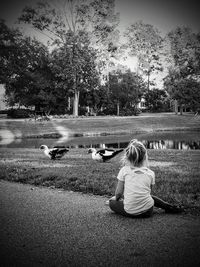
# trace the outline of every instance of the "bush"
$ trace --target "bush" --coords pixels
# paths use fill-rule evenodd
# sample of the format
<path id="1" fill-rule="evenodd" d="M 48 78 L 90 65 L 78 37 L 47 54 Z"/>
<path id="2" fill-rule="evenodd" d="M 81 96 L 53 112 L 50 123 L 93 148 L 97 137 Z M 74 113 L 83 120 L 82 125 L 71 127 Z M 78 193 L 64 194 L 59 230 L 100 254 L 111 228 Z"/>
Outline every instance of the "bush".
<path id="1" fill-rule="evenodd" d="M 0 110 L 0 114 L 7 114 L 8 110 Z"/>
<path id="2" fill-rule="evenodd" d="M 87 114 L 87 110 L 86 107 L 79 107 L 79 111 L 78 109 L 79 113 L 79 116 L 85 116 Z"/>
<path id="3" fill-rule="evenodd" d="M 26 109 L 9 109 L 7 112 L 7 116 L 11 118 L 27 118 L 31 117 L 31 116 L 34 112 L 32 110 Z"/>
<path id="4" fill-rule="evenodd" d="M 141 113 L 141 110 L 138 108 L 134 107 L 130 108 L 125 108 L 120 111 L 120 115 L 123 116 L 134 116 L 132 115 L 137 116 Z"/>
<path id="5" fill-rule="evenodd" d="M 96 114 L 99 115 L 116 115 L 117 111 L 116 107 L 112 105 L 108 105 L 107 107 L 102 110 L 104 111 L 100 111 Z"/>

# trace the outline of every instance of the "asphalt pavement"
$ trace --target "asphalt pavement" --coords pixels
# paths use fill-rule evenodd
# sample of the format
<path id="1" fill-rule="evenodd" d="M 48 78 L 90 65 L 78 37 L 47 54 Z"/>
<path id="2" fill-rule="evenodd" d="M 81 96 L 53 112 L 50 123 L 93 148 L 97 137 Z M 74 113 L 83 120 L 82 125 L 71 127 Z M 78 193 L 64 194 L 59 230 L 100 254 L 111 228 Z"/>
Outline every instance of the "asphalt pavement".
<path id="1" fill-rule="evenodd" d="M 53 189 L 0 181 L 0 251 L 1 257 L 0 266 L 49 266 L 78 266 L 85 267 L 96 266 L 94 267 L 102 266 L 117 267 L 130 266 L 134 267 L 141 266 L 193 266 L 191 267 L 200 266 L 200 217 L 182 214 L 177 215 L 167 214 L 160 212 L 155 213 L 152 218 L 140 219 L 125 218 L 110 211 L 108 206 L 104 205 L 107 199 L 105 197 L 89 195 Z"/>

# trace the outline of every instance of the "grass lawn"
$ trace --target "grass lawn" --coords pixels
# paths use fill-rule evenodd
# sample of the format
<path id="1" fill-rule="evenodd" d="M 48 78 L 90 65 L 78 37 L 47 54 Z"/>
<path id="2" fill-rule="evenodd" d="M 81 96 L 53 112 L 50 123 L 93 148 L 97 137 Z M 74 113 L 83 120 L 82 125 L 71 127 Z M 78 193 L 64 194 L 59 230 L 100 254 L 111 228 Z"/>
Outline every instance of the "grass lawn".
<path id="1" fill-rule="evenodd" d="M 98 163 L 91 160 L 91 155 L 87 153 L 87 149 L 71 149 L 65 157 L 59 161 L 49 161 L 39 149 L 5 148 L 1 147 L 0 152 L 0 179 L 30 184 L 60 188 L 67 190 L 71 190 L 102 195 L 111 196 L 114 192 L 116 181 L 116 177 L 120 168 L 120 155 L 113 159 L 108 163 Z M 73 133 L 85 134 L 92 133 L 100 133 L 109 134 L 126 133 L 149 132 L 176 130 L 182 131 L 187 130 L 193 130 L 200 131 L 200 116 L 195 116 L 191 114 L 180 116 L 172 114 L 144 114 L 137 117 L 98 117 L 56 120 L 45 122 L 37 122 L 26 120 L 0 120 L 0 129 L 8 129 L 13 132 L 17 133 L 21 132 L 22 137 L 40 136 L 57 132 L 57 126 L 61 126 L 69 129 Z M 200 150 L 149 150 L 150 167 L 156 172 L 156 184 L 153 193 L 167 201 L 183 204 L 187 208 L 188 212 L 200 215 Z"/>
<path id="2" fill-rule="evenodd" d="M 189 130 L 194 129 L 200 131 L 200 116 L 195 116 L 192 114 L 180 115 L 176 115 L 172 113 L 162 114 L 147 114 L 145 113 L 139 116 L 125 117 L 115 117 L 111 116 L 103 117 L 90 117 L 62 119 L 40 122 L 32 120 L 14 120 L 0 121 L 0 129 L 8 129 L 20 136 L 24 137 L 37 136 L 42 137 L 40 136 L 46 135 L 59 134 L 58 126 L 61 126 L 73 134 L 87 135 L 92 133 L 111 134 L 136 133 L 152 132 L 156 131 L 183 130 Z"/>
<path id="3" fill-rule="evenodd" d="M 116 176 L 120 168 L 120 155 L 113 159 L 108 163 L 99 163 L 91 160 L 91 155 L 87 153 L 87 149 L 71 149 L 65 157 L 58 161 L 51 161 L 47 158 L 37 149 L 13 149 L 1 149 L 0 154 L 1 158 L 0 163 L 0 179 L 42 186 L 61 188 L 65 190 L 70 190 L 109 196 L 114 193 L 116 181 Z M 152 193 L 168 201 L 183 204 L 191 213 L 200 214 L 200 166 L 199 162 L 200 156 L 200 151 L 156 150 L 149 150 L 150 168 L 156 172 L 156 185 Z"/>

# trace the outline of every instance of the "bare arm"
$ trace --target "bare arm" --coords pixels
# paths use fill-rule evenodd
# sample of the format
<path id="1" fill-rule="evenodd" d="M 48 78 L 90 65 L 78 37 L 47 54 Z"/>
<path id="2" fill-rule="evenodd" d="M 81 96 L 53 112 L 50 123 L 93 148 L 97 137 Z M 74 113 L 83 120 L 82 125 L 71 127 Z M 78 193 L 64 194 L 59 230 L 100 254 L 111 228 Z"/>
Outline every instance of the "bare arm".
<path id="1" fill-rule="evenodd" d="M 151 185 L 151 192 L 150 193 L 153 198 L 153 193 L 154 185 Z"/>
<path id="2" fill-rule="evenodd" d="M 116 200 L 120 200 L 118 199 L 122 198 L 124 191 L 124 182 L 119 180 L 118 181 L 117 186 L 115 192 L 115 193 Z"/>

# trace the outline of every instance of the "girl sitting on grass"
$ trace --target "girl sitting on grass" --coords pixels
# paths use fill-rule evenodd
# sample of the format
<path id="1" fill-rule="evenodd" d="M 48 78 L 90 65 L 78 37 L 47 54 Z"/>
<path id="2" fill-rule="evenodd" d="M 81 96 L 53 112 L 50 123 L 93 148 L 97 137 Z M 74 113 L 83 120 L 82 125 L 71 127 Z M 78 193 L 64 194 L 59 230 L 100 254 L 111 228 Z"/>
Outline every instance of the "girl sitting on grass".
<path id="1" fill-rule="evenodd" d="M 125 152 L 123 159 L 124 166 L 121 169 L 117 177 L 118 181 L 114 197 L 109 200 L 109 205 L 112 211 L 119 214 L 130 217 L 139 218 L 150 217 L 153 213 L 153 206 L 158 207 L 164 209 L 168 213 L 179 213 L 183 211 L 183 209 L 176 206 L 170 204 L 155 196 L 151 196 L 151 191 L 152 187 L 155 183 L 155 175 L 153 171 L 148 168 L 148 160 L 147 151 L 144 145 L 140 142 L 134 139 L 135 140 L 131 140 Z"/>

